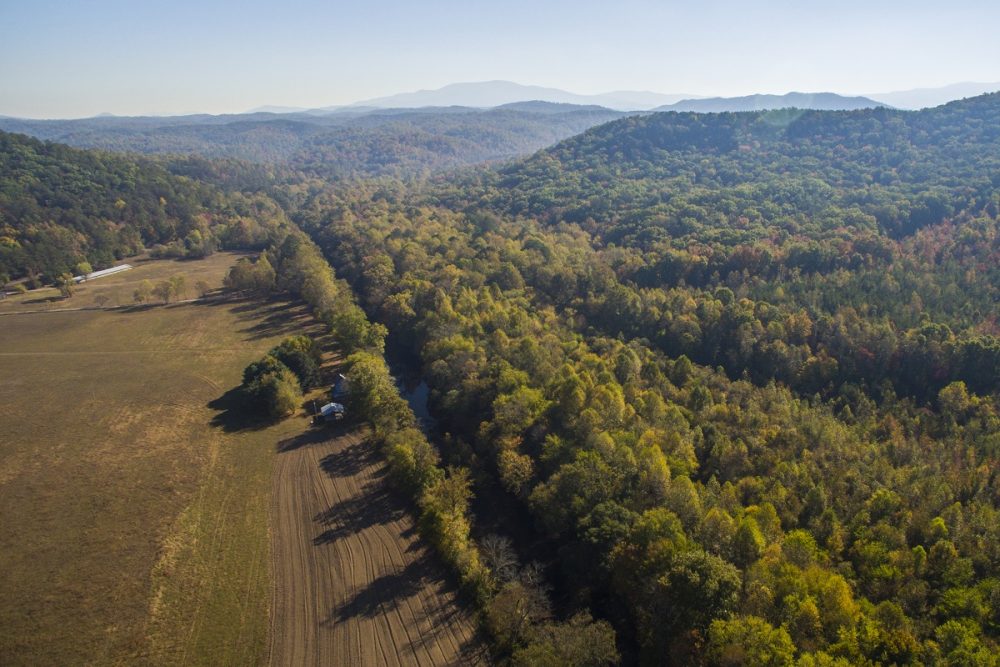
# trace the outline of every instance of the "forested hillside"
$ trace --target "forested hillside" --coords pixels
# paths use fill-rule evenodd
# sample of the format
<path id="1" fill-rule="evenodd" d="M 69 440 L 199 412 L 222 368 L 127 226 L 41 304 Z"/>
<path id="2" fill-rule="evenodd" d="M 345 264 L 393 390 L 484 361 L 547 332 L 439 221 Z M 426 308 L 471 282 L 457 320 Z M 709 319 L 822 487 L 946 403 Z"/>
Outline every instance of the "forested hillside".
<path id="1" fill-rule="evenodd" d="M 232 163 L 209 164 L 195 159 L 161 162 L 100 152 L 79 150 L 0 131 L 0 275 L 5 279 L 24 277 L 50 282 L 84 262 L 101 269 L 116 260 L 152 248 L 165 255 L 198 257 L 209 254 L 219 247 L 240 248 L 262 247 L 268 239 L 268 227 L 280 223 L 285 213 L 268 197 L 240 194 L 240 188 L 250 191 L 274 180 L 274 175 L 249 166 Z"/>
<path id="2" fill-rule="evenodd" d="M 961 379 L 983 392 L 997 388 L 1000 363 L 994 305 L 1000 300 L 996 227 L 1000 198 L 1000 95 L 994 94 L 925 111 L 792 112 L 706 115 L 662 114 L 610 123 L 501 171 L 486 173 L 475 185 L 443 190 L 442 199 L 458 210 L 478 208 L 555 225 L 572 222 L 593 236 L 591 245 L 606 257 L 622 288 L 584 295 L 583 312 L 606 333 L 645 337 L 673 356 L 685 354 L 702 363 L 724 366 L 734 378 L 745 372 L 760 383 L 774 377 L 809 393 L 851 382 L 877 387 L 889 379 L 897 391 L 927 399 L 950 381 Z M 554 302 L 570 298 L 549 289 Z M 788 324 L 797 316 L 802 326 Z"/>
<path id="3" fill-rule="evenodd" d="M 390 346 L 417 360 L 432 391 L 434 413 L 445 433 L 444 460 L 473 469 L 474 491 L 493 497 L 495 481 L 532 526 L 532 556 L 543 558 L 563 614 L 586 609 L 614 623 L 623 657 L 646 664 L 995 664 L 1000 625 L 1000 499 L 995 491 L 1000 428 L 997 272 L 1000 96 L 987 96 L 928 111 L 791 112 L 708 116 L 665 114 L 610 123 L 505 169 L 480 171 L 414 191 L 383 183 L 314 193 L 292 215 L 322 246 L 340 274 L 352 282 L 371 316 L 388 326 Z M 486 616 L 502 653 L 525 665 L 530 623 L 510 626 L 512 608 L 538 623 L 551 613 L 531 586 L 516 576 L 499 579 Z"/>
<path id="4" fill-rule="evenodd" d="M 408 176 L 487 161 L 527 155 L 598 124 L 621 117 L 622 113 L 603 108 L 542 104 L 484 110 L 457 107 L 453 108 L 406 110 L 347 111 L 320 115 L 302 113 L 278 115 L 261 113 L 226 116 L 196 116 L 173 118 L 99 118 L 61 121 L 0 119 L 0 129 L 27 134 L 80 147 L 158 154 L 193 154 L 213 158 L 225 157 L 256 162 L 286 165 L 326 178 L 385 175 Z"/>

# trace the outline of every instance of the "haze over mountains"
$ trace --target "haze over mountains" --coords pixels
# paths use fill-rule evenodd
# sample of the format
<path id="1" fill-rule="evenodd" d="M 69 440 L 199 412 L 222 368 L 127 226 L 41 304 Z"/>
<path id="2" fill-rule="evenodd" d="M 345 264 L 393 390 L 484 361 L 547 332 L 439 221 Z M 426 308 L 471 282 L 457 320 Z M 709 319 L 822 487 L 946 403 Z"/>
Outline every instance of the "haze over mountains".
<path id="1" fill-rule="evenodd" d="M 948 102 L 971 97 L 1000 90 L 1000 82 L 985 83 L 963 82 L 934 88 L 922 88 L 884 93 L 874 93 L 867 96 L 894 107 L 904 109 L 917 109 L 938 106 Z"/>
<path id="2" fill-rule="evenodd" d="M 647 110 L 654 107 L 672 103 L 695 96 L 687 94 L 664 94 L 647 91 L 617 91 L 591 95 L 577 94 L 554 88 L 525 85 L 507 81 L 489 81 L 451 84 L 435 90 L 422 90 L 366 100 L 350 106 L 387 107 L 461 106 L 478 107 L 493 107 L 511 103 L 536 100 L 577 105 L 597 105 L 623 111 Z"/>
<path id="3" fill-rule="evenodd" d="M 74 122 L 99 118 L 120 119 L 141 119 L 143 124 L 196 124 L 200 123 L 225 124 L 235 119 L 246 120 L 253 117 L 264 120 L 278 116 L 294 116 L 296 120 L 309 121 L 308 117 L 351 116 L 390 110 L 433 110 L 437 112 L 482 110 L 532 102 L 545 102 L 563 106 L 558 110 L 567 111 L 569 106 L 606 109 L 627 112 L 661 111 L 720 112 L 755 111 L 792 107 L 819 110 L 848 110 L 886 106 L 902 109 L 929 108 L 957 100 L 1000 90 L 1000 82 L 986 83 L 965 82 L 932 88 L 924 88 L 851 96 L 828 92 L 771 94 L 761 93 L 732 97 L 622 90 L 597 94 L 579 94 L 556 88 L 521 84 L 500 80 L 451 84 L 438 89 L 413 91 L 359 101 L 350 104 L 313 108 L 279 105 L 258 106 L 243 113 L 214 115 L 197 113 L 177 115 L 150 114 L 143 116 L 121 116 L 107 113 L 89 118 L 50 122 Z M 0 120 L 36 120 L 0 114 Z M 20 131 L 7 125 L 7 131 Z"/>
<path id="4" fill-rule="evenodd" d="M 867 94 L 863 96 L 845 96 L 829 92 L 773 94 L 759 94 L 735 97 L 710 97 L 681 93 L 666 94 L 647 91 L 617 91 L 592 95 L 578 94 L 555 88 L 525 85 L 507 81 L 488 81 L 451 84 L 438 89 L 409 92 L 360 101 L 353 104 L 312 109 L 276 106 L 257 107 L 250 112 L 291 113 L 297 112 L 322 113 L 366 110 L 383 108 L 461 107 L 490 108 L 518 102 L 541 101 L 565 104 L 601 106 L 621 111 L 665 110 L 707 112 L 764 110 L 791 106 L 820 110 L 846 110 L 884 105 L 904 109 L 914 109 L 937 106 L 955 100 L 1000 90 L 1000 83 L 958 83 L 940 87 Z"/>

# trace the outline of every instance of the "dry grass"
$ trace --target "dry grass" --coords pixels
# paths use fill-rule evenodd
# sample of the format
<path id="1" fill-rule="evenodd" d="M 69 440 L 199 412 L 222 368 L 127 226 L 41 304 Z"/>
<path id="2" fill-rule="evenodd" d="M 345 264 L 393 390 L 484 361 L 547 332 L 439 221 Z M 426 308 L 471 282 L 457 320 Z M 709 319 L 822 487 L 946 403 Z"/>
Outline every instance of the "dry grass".
<path id="1" fill-rule="evenodd" d="M 302 308 L 282 303 L 259 304 L 217 302 L 139 308 L 0 316 L 0 564 L 0 664 L 248 664 L 262 661 L 266 654 L 268 589 L 268 508 L 275 443 L 307 428 L 304 414 L 275 425 L 250 425 L 224 401 L 227 391 L 239 384 L 242 368 L 284 336 L 313 324 Z M 76 295 L 54 307 L 89 305 L 98 289 L 126 304 L 136 283 L 185 273 L 189 286 L 202 279 L 217 287 L 234 256 L 218 255 L 203 262 L 154 262 L 81 288 Z M 27 295 L 6 300 L 0 313 L 40 306 Z"/>
<path id="2" fill-rule="evenodd" d="M 203 281 L 216 288 L 221 287 L 221 278 L 240 255 L 231 253 L 216 253 L 208 258 L 196 261 L 180 260 L 153 260 L 145 256 L 131 258 L 123 261 L 135 267 L 130 270 L 76 285 L 72 297 L 63 298 L 55 287 L 45 287 L 19 295 L 12 295 L 0 301 L 0 313 L 17 311 L 91 308 L 101 306 L 105 308 L 136 305 L 132 294 L 146 279 L 154 285 L 175 275 L 185 276 L 186 292 L 180 298 L 191 299 L 199 296 L 196 286 L 199 281 Z M 158 301 L 154 296 L 152 302 Z"/>

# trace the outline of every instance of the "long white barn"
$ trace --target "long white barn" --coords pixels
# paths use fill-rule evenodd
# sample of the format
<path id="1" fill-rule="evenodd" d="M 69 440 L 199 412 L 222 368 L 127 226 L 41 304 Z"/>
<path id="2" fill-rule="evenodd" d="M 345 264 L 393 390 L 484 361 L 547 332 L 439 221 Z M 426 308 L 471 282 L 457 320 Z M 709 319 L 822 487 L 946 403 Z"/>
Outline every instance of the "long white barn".
<path id="1" fill-rule="evenodd" d="M 123 264 L 109 268 L 92 272 L 85 275 L 77 276 L 73 278 L 74 282 L 78 283 L 104 277 L 134 268 L 128 264 Z"/>

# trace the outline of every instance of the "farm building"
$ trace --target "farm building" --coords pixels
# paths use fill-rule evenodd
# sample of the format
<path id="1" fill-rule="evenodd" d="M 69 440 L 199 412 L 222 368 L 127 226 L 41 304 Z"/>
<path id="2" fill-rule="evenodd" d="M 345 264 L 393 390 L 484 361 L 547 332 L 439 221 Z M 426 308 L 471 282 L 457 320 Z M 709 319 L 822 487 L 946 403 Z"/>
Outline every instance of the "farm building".
<path id="1" fill-rule="evenodd" d="M 348 397 L 349 391 L 349 380 L 342 374 L 338 374 L 335 379 L 335 381 L 330 390 L 331 399 L 335 401 L 341 401 Z"/>
<path id="2" fill-rule="evenodd" d="M 72 280 L 76 283 L 80 283 L 91 280 L 104 277 L 132 269 L 133 267 L 128 264 L 123 264 L 117 266 L 89 273 L 85 275 L 74 276 Z"/>
<path id="3" fill-rule="evenodd" d="M 341 404 L 333 402 L 323 405 L 315 419 L 316 423 L 329 423 L 343 419 L 345 415 L 345 407 Z"/>

